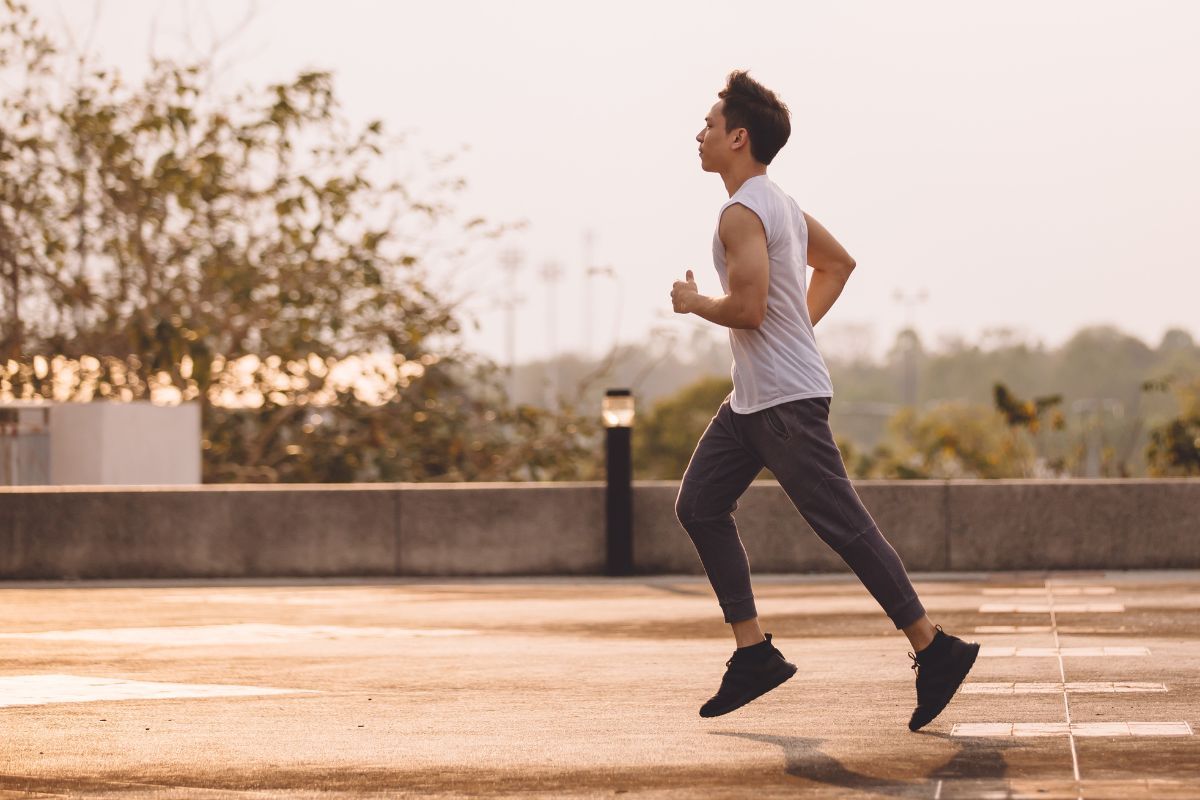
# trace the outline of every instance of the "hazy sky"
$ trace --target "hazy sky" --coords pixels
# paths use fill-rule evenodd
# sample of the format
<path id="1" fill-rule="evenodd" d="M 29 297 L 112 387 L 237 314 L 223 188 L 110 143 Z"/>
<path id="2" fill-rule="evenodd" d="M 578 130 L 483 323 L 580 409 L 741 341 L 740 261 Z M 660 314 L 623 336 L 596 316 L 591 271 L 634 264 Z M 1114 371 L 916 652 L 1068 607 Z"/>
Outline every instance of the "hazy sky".
<path id="1" fill-rule="evenodd" d="M 670 282 L 695 267 L 701 291 L 720 292 L 710 255 L 716 211 L 726 198 L 719 177 L 700 172 L 694 137 L 730 68 L 747 68 L 791 105 L 794 133 L 768 174 L 840 239 L 860 265 L 818 335 L 825 347 L 845 346 L 847 326 L 869 324 L 883 348 L 908 316 L 895 291 L 929 295 L 915 310 L 916 327 L 931 343 L 947 333 L 974 337 L 988 327 L 1012 326 L 1054 345 L 1083 324 L 1109 322 L 1154 342 L 1172 325 L 1200 333 L 1200 5 L 1180 2 L 834 2 L 725 3 L 707 2 L 396 2 L 275 0 L 260 3 L 253 24 L 234 41 L 235 67 L 222 77 L 229 86 L 283 79 L 305 66 L 332 69 L 347 111 L 356 119 L 383 118 L 393 129 L 415 131 L 416 150 L 471 149 L 458 165 L 469 181 L 463 205 L 494 220 L 527 220 L 529 226 L 512 240 L 527 256 L 516 287 L 522 296 L 516 346 L 519 361 L 550 351 L 546 285 L 537 275 L 548 260 L 560 262 L 566 274 L 557 288 L 557 350 L 580 350 L 590 315 L 594 351 L 610 347 L 619 309 L 621 341 L 645 340 L 664 327 L 684 335 L 704 322 L 670 313 Z M 91 48 L 132 75 L 144 71 L 152 29 L 158 53 L 186 55 L 185 27 L 198 43 L 234 26 L 248 5 L 232 1 L 110 0 L 101 4 Z M 507 284 L 497 265 L 481 262 L 457 277 L 479 291 L 473 305 L 484 328 L 469 339 L 478 349 L 502 358 L 505 324 L 493 304 Z M 86 31 L 96 6 L 92 0 L 36 0 L 32 5 L 51 23 Z M 584 231 L 595 232 L 594 262 L 612 267 L 617 278 L 584 279 Z"/>

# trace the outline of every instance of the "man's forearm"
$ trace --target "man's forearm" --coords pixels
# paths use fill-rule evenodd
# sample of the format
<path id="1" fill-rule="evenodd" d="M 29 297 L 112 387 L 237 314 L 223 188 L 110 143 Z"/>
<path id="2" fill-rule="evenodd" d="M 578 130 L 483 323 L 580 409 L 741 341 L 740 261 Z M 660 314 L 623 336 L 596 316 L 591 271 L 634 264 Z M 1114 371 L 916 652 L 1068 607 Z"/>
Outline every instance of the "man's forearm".
<path id="1" fill-rule="evenodd" d="M 819 320 L 825 316 L 840 295 L 849 277 L 849 271 L 843 274 L 833 272 L 829 270 L 814 270 L 807 290 L 807 305 L 811 323 L 815 326 Z"/>
<path id="2" fill-rule="evenodd" d="M 761 323 L 761 319 L 756 319 L 752 309 L 746 303 L 741 303 L 732 295 L 726 295 L 719 297 L 711 297 L 697 294 L 689 311 L 709 321 L 726 327 L 738 329 L 756 329 Z"/>

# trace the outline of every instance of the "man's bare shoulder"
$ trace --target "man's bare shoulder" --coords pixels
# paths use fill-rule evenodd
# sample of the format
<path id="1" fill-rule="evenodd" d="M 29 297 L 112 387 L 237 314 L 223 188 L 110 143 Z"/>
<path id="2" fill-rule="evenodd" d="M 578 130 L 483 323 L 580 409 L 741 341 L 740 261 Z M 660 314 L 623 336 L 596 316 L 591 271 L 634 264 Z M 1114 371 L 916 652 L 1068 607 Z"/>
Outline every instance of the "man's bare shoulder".
<path id="1" fill-rule="evenodd" d="M 765 226 L 757 213 L 747 206 L 739 202 L 734 202 L 726 207 L 722 213 L 719 222 L 718 231 L 722 242 L 727 246 L 732 242 L 740 242 L 747 239 L 760 238 L 766 239 Z"/>

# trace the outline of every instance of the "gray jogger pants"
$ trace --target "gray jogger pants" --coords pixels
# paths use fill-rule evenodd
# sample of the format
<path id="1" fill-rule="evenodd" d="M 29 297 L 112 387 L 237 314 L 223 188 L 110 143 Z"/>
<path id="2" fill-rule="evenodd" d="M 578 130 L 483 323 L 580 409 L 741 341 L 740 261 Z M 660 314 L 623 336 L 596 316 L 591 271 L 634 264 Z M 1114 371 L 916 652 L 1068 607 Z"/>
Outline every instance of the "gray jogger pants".
<path id="1" fill-rule="evenodd" d="M 728 623 L 746 620 L 757 616 L 746 555 L 733 516 L 739 498 L 764 466 L 771 471 L 808 524 L 849 566 L 899 629 L 921 619 L 926 613 L 897 553 L 884 537 L 851 484 L 828 422 L 830 397 L 794 400 L 749 414 L 735 413 L 726 398 L 698 443 L 686 471 L 676 501 L 676 515 L 693 542 Z"/>

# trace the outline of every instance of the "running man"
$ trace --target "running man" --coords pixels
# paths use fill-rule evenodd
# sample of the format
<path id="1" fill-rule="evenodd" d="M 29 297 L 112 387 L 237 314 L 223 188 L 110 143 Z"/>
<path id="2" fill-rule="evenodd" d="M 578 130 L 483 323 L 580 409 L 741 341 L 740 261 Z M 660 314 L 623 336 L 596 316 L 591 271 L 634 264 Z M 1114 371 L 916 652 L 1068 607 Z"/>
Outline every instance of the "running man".
<path id="1" fill-rule="evenodd" d="M 950 701 L 975 661 L 980 646 L 946 634 L 929 619 L 897 553 L 886 540 L 851 485 L 828 422 L 833 385 L 814 338 L 813 327 L 829 311 L 855 267 L 855 261 L 824 227 L 806 213 L 767 176 L 767 167 L 791 135 L 788 107 L 744 71 L 733 71 L 697 136 L 702 170 L 720 174 L 730 199 L 721 207 L 713 243 L 714 263 L 724 294 L 712 297 L 700 295 L 691 270 L 672 286 L 671 299 L 675 313 L 692 314 L 728 328 L 733 357 L 733 391 L 721 405 L 700 440 L 686 470 L 676 502 L 676 515 L 694 544 L 737 644 L 718 691 L 699 711 L 704 718 L 727 714 L 782 684 L 796 672 L 759 626 L 747 559 L 733 516 L 738 500 L 764 466 L 769 469 L 818 536 L 844 559 L 911 645 L 918 701 L 908 726 L 915 731 L 932 721 Z M 806 263 L 815 270 L 807 287 Z"/>

